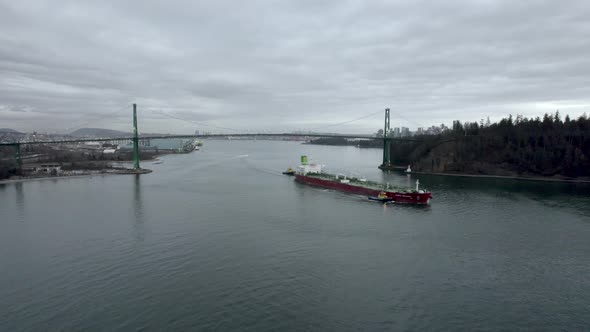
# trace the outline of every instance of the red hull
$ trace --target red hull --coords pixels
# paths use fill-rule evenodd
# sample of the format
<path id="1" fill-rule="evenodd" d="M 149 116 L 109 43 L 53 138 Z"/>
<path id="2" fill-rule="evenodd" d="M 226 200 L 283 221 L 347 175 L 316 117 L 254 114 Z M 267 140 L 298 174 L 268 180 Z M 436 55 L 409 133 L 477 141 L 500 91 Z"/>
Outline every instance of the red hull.
<path id="1" fill-rule="evenodd" d="M 372 196 L 376 196 L 383 191 L 379 190 L 353 185 L 320 178 L 313 177 L 296 174 L 296 181 L 307 184 L 336 190 L 361 195 Z M 406 192 L 384 191 L 389 199 L 390 198 L 395 202 L 415 204 L 428 204 L 430 199 L 432 196 L 430 192 L 421 193 L 415 192 Z"/>

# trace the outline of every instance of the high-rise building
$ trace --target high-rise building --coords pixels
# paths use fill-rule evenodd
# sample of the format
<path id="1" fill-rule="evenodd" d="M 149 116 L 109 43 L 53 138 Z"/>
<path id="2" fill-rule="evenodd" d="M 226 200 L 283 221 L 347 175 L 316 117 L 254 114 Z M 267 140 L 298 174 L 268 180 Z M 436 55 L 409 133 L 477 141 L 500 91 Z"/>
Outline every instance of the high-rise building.
<path id="1" fill-rule="evenodd" d="M 401 137 L 406 137 L 410 136 L 410 133 L 409 128 L 405 127 L 402 127 L 401 130 Z"/>

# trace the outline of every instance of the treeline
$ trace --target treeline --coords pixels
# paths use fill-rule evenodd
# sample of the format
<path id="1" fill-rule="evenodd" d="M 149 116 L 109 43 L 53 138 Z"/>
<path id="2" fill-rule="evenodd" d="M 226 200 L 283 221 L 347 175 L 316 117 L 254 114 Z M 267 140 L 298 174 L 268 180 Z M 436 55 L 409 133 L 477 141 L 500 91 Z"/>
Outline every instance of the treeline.
<path id="1" fill-rule="evenodd" d="M 23 145 L 21 148 L 21 155 L 23 167 L 33 164 L 46 163 L 59 163 L 65 169 L 93 169 L 106 168 L 109 162 L 114 162 L 133 161 L 133 156 L 132 151 L 126 151 L 109 154 L 106 154 L 101 151 L 73 151 L 64 149 L 62 150 L 43 145 Z M 11 146 L 9 147 L 0 147 L 0 180 L 8 178 L 17 175 L 25 175 L 18 166 L 15 154 L 15 148 Z M 161 151 L 152 150 L 144 151 L 140 151 L 140 160 L 150 160 L 161 153 Z"/>
<path id="2" fill-rule="evenodd" d="M 15 159 L 15 148 L 11 146 L 0 146 L 0 180 L 8 178 L 15 175 L 21 174 L 17 168 L 17 164 Z"/>
<path id="3" fill-rule="evenodd" d="M 320 138 L 312 140 L 307 144 L 327 145 L 342 146 L 357 146 L 363 148 L 383 148 L 383 139 L 364 139 L 352 140 L 344 138 L 338 137 L 330 137 L 328 138 Z"/>
<path id="4" fill-rule="evenodd" d="M 460 172 L 480 174 L 509 175 L 530 175 L 580 177 L 590 176 L 590 120 L 585 114 L 576 119 L 572 119 L 567 115 L 562 119 L 560 112 L 553 114 L 546 114 L 542 117 L 529 118 L 519 115 L 515 117 L 509 116 L 496 123 L 454 121 L 452 128 L 442 134 L 434 136 L 419 136 L 420 143 L 391 144 L 392 162 L 399 164 L 413 164 L 413 170 L 439 172 Z"/>

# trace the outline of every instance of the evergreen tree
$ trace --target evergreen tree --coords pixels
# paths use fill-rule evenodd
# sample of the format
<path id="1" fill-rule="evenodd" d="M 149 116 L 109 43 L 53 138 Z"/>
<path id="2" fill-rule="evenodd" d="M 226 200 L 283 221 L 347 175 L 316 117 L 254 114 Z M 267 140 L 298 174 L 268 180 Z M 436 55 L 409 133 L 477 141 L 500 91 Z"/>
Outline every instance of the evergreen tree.
<path id="1" fill-rule="evenodd" d="M 575 120 L 566 114 L 562 123 L 561 114 L 557 110 L 555 114 L 544 114 L 542 119 L 538 117 L 529 119 L 517 114 L 515 122 L 510 115 L 496 123 L 468 122 L 462 123 L 458 120 L 453 121 L 453 125 L 451 130 L 435 136 L 424 136 L 421 142 L 402 144 L 392 144 L 392 154 L 394 162 L 402 164 L 416 163 L 416 170 L 441 171 L 483 174 L 518 174 L 552 176 L 556 175 L 572 177 L 590 177 L 590 120 L 585 113 Z"/>

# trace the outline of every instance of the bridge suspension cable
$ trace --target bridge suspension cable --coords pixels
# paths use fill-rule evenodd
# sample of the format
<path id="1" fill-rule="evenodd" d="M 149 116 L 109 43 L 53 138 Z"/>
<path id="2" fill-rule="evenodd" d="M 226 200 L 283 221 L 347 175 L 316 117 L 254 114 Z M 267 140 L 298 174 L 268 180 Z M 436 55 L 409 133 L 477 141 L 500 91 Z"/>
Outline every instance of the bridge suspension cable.
<path id="1" fill-rule="evenodd" d="M 170 114 L 161 110 L 151 109 L 148 108 L 147 110 L 155 114 L 158 114 L 163 116 L 169 118 L 201 126 L 223 130 L 228 130 L 236 132 L 249 133 L 275 133 L 271 130 L 263 130 L 257 129 L 257 130 L 226 127 L 203 123 L 203 122 L 193 120 L 184 118 L 179 116 Z"/>
<path id="2" fill-rule="evenodd" d="M 228 130 L 238 132 L 249 133 L 254 132 L 251 130 L 220 126 L 205 123 L 181 117 L 165 112 L 162 109 L 158 110 L 151 108 L 146 108 L 145 110 L 168 118 L 177 120 L 196 125 L 201 126 L 223 130 Z M 89 124 L 98 122 L 118 114 L 127 116 L 128 106 L 124 106 L 112 112 L 105 113 L 97 118 L 79 123 L 74 126 L 62 129 L 65 134 Z M 378 114 L 382 114 L 382 110 L 369 113 L 357 118 L 349 120 L 331 124 L 309 128 L 305 131 L 310 131 L 315 130 L 340 126 L 362 120 Z M 396 117 L 419 126 L 424 127 L 424 125 L 415 121 L 409 119 L 398 113 L 391 112 Z M 256 132 L 261 132 L 260 130 L 256 130 Z"/>
<path id="3" fill-rule="evenodd" d="M 384 111 L 380 110 L 379 111 L 367 114 L 361 117 L 350 120 L 348 120 L 343 122 L 327 125 L 318 127 L 310 128 L 313 130 L 326 128 L 331 127 L 338 126 L 350 123 L 367 118 L 376 114 L 382 114 L 382 112 Z"/>
<path id="4" fill-rule="evenodd" d="M 427 128 L 427 126 L 425 126 L 422 124 L 413 120 L 411 120 L 405 117 L 398 113 L 394 113 L 392 112 L 391 114 L 406 121 L 406 122 L 415 124 L 416 125 L 423 128 Z"/>
<path id="5" fill-rule="evenodd" d="M 218 129 L 227 130 L 232 130 L 246 132 L 250 132 L 250 130 L 245 129 L 241 129 L 211 125 L 196 121 L 188 119 L 183 118 L 166 113 L 161 110 L 153 110 L 148 109 L 148 110 L 153 112 L 153 113 L 162 115 L 169 118 L 174 119 L 201 126 L 209 127 Z"/>

